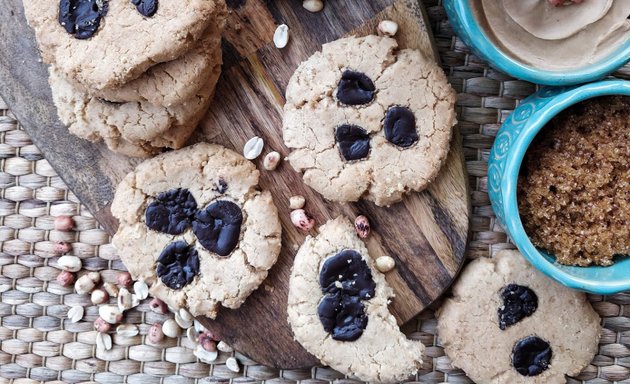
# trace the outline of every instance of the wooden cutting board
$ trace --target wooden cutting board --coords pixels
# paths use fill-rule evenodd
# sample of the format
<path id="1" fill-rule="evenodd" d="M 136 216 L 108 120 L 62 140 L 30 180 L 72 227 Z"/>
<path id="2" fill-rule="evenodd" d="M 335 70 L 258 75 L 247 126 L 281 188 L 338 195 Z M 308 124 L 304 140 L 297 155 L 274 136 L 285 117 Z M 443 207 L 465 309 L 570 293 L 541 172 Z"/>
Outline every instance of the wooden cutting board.
<path id="1" fill-rule="evenodd" d="M 411 319 L 437 298 L 451 283 L 462 265 L 468 230 L 469 202 L 460 137 L 456 133 L 449 157 L 438 178 L 427 191 L 409 196 L 404 201 L 389 208 L 379 208 L 368 202 L 344 205 L 329 202 L 301 182 L 301 177 L 284 163 L 275 172 L 262 171 L 260 185 L 273 193 L 283 223 L 283 249 L 278 262 L 261 288 L 252 295 L 239 310 L 223 310 L 216 321 L 205 319 L 204 323 L 222 339 L 260 363 L 288 369 L 314 365 L 317 361 L 294 341 L 287 319 L 286 304 L 288 285 L 293 256 L 306 236 L 294 228 L 289 218 L 288 198 L 299 193 L 307 198 L 306 208 L 320 224 L 343 213 L 352 219 L 361 212 L 370 218 L 374 229 L 367 243 L 371 256 L 390 255 L 397 260 L 397 269 L 387 274 L 387 280 L 397 294 L 389 308 L 401 324 Z M 264 137 L 266 152 L 277 149 L 284 157 L 288 152 L 281 137 L 283 95 L 286 84 L 297 65 L 319 49 L 321 44 L 349 34 L 371 34 L 380 19 L 396 20 L 401 27 L 397 39 L 401 46 L 420 49 L 433 57 L 437 57 L 425 20 L 424 9 L 414 0 L 327 0 L 324 12 L 313 14 L 303 9 L 300 0 L 231 0 L 228 27 L 224 40 L 224 70 L 216 92 L 216 99 L 191 142 L 203 140 L 218 143 L 242 152 L 243 144 L 254 135 Z M 139 161 L 111 153 L 102 145 L 95 145 L 71 136 L 58 120 L 47 82 L 47 72 L 39 57 L 32 32 L 24 21 L 21 0 L 5 0 L 0 13 L 0 93 L 51 164 L 74 192 L 108 231 L 114 234 L 117 224 L 108 210 L 116 185 Z M 275 26 L 282 23 L 289 24 L 291 40 L 286 49 L 278 50 L 271 42 Z M 255 161 L 261 170 L 262 157 Z"/>

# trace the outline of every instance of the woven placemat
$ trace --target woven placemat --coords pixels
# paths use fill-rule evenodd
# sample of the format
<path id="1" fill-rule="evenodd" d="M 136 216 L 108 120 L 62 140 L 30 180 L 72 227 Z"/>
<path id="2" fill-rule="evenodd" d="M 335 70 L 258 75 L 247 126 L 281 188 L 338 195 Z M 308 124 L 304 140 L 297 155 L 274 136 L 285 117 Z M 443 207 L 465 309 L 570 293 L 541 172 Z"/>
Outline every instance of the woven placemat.
<path id="1" fill-rule="evenodd" d="M 158 345 L 149 345 L 146 334 L 151 324 L 167 317 L 151 312 L 145 304 L 126 312 L 126 323 L 138 324 L 141 335 L 129 338 L 114 337 L 114 348 L 105 355 L 97 353 L 92 323 L 99 314 L 86 295 L 77 295 L 69 288 L 60 287 L 55 280 L 59 270 L 47 265 L 55 255 L 54 244 L 58 241 L 72 242 L 73 254 L 82 257 L 85 270 L 99 270 L 105 281 L 114 281 L 118 271 L 124 270 L 106 233 L 59 178 L 0 98 L 0 383 L 70 382 L 131 383 L 190 383 L 235 382 L 299 383 L 355 382 L 326 367 L 298 370 L 279 370 L 259 365 L 238 353 L 234 353 L 241 364 L 240 372 L 229 371 L 224 361 L 233 354 L 222 353 L 213 365 L 197 362 L 187 338 L 169 339 Z M 473 212 L 467 258 L 487 257 L 499 250 L 514 247 L 494 218 L 487 195 L 487 158 L 496 133 L 501 123 L 521 99 L 535 91 L 535 85 L 513 79 L 489 67 L 473 54 L 453 34 L 439 0 L 425 0 L 444 68 L 453 86 L 459 92 L 458 111 L 472 196 Z M 568 380 L 570 384 L 582 382 L 595 383 L 630 382 L 630 304 L 630 294 L 619 294 L 612 296 L 590 296 L 591 301 L 603 320 L 604 330 L 599 352 L 592 363 L 577 378 Z M 423 341 L 427 347 L 425 363 L 415 379 L 423 383 L 472 383 L 460 370 L 452 368 L 439 343 L 433 311 L 429 309 L 405 327 L 405 333 Z M 76 222 L 76 232 L 60 232 L 53 229 L 54 216 L 71 214 Z M 83 321 L 72 323 L 66 317 L 67 312 L 72 305 L 86 306 Z M 623 77 L 630 75 L 630 67 L 626 67 L 617 74 Z"/>

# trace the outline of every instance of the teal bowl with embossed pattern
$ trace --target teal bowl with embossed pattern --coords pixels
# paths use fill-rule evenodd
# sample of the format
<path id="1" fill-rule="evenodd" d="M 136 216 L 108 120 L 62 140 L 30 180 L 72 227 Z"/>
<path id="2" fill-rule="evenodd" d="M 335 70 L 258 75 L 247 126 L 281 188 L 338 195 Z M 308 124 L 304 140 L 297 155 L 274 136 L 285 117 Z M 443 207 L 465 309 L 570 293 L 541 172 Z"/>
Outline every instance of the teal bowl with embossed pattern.
<path id="1" fill-rule="evenodd" d="M 449 18 L 449 22 L 456 33 L 465 44 L 478 56 L 482 58 L 494 67 L 514 77 L 535 83 L 546 85 L 561 86 L 579 84 L 601 79 L 621 67 L 630 60 L 630 39 L 623 43 L 609 56 L 599 61 L 586 66 L 564 70 L 549 70 L 537 68 L 522 62 L 505 53 L 494 44 L 477 20 L 469 0 L 444 0 L 444 7 Z"/>
<path id="2" fill-rule="evenodd" d="M 601 96 L 616 95 L 630 96 L 630 81 L 610 79 L 578 86 L 566 87 L 545 87 L 523 101 L 506 120 L 498 132 L 488 160 L 488 191 L 491 203 L 498 221 L 527 260 L 538 269 L 555 280 L 569 287 L 597 294 L 612 294 L 622 291 L 630 290 L 630 257 L 619 257 L 612 266 L 604 267 L 599 266 L 579 267 L 559 265 L 553 256 L 536 248 L 532 243 L 525 232 L 519 213 L 517 201 L 517 182 L 520 168 L 525 154 L 533 139 L 552 118 L 567 108 L 584 100 Z"/>

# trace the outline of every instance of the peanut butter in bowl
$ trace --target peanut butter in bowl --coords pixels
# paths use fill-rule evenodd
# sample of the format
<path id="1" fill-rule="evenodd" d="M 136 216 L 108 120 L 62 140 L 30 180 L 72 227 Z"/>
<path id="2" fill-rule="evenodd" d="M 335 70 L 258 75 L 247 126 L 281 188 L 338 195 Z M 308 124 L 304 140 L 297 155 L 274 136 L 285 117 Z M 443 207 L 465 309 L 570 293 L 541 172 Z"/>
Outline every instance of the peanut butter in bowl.
<path id="1" fill-rule="evenodd" d="M 617 49 L 630 38 L 630 0 L 585 0 L 579 1 L 541 0 L 469 0 L 474 11 L 477 20 L 494 44 L 507 54 L 519 61 L 537 68 L 556 71 L 570 70 L 587 66 L 601 61 L 614 54 Z"/>

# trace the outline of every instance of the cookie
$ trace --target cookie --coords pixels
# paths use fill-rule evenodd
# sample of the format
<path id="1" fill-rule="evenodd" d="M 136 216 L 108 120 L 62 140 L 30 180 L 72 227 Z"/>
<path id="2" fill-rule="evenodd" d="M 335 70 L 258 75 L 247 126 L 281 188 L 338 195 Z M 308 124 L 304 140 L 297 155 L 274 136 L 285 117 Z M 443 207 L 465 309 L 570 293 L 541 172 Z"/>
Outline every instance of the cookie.
<path id="1" fill-rule="evenodd" d="M 300 65 L 287 85 L 283 124 L 284 143 L 294 150 L 287 156 L 293 168 L 302 173 L 304 181 L 327 199 L 343 203 L 365 198 L 383 207 L 400 201 L 405 193 L 425 189 L 437 175 L 447 156 L 453 126 L 456 121 L 454 106 L 456 96 L 439 66 L 420 51 L 408 49 L 398 50 L 396 40 L 386 37 L 368 36 L 344 38 L 324 45 L 321 50 Z"/>
<path id="2" fill-rule="evenodd" d="M 258 191 L 259 173 L 254 164 L 238 154 L 219 145 L 200 143 L 181 150 L 165 153 L 139 164 L 118 186 L 112 205 L 112 213 L 119 221 L 119 228 L 112 241 L 125 265 L 135 280 L 144 280 L 149 284 L 152 295 L 163 300 L 172 308 L 188 308 L 193 315 L 215 318 L 219 307 L 238 308 L 265 278 L 277 259 L 281 246 L 281 227 L 277 210 L 268 191 Z"/>
<path id="3" fill-rule="evenodd" d="M 148 142 L 131 142 L 126 140 L 120 136 L 115 134 L 111 136 L 102 137 L 103 141 L 109 149 L 117 153 L 132 157 L 137 157 L 146 158 L 163 152 L 165 148 L 170 148 L 177 149 L 184 146 L 197 127 L 191 122 L 190 124 L 176 126 Z M 193 117 L 192 122 L 200 121 L 205 114 L 205 109 L 197 116 Z"/>
<path id="4" fill-rule="evenodd" d="M 225 23 L 218 21 L 212 24 L 201 39 L 191 50 L 175 60 L 154 65 L 139 77 L 121 86 L 93 91 L 78 86 L 77 88 L 87 91 L 94 96 L 113 102 L 127 102 L 131 101 L 146 102 L 156 105 L 171 106 L 179 104 L 194 97 L 206 83 L 206 79 L 212 75 L 217 64 L 221 65 L 222 59 L 221 54 L 215 55 L 220 52 L 221 34 Z M 227 11 L 224 5 L 223 16 Z M 217 6 L 224 4 L 219 2 Z"/>
<path id="5" fill-rule="evenodd" d="M 220 74 L 221 66 L 217 63 L 204 85 L 192 98 L 177 105 L 166 107 L 152 104 L 148 102 L 134 102 L 114 103 L 90 95 L 75 88 L 60 72 L 54 65 L 49 68 L 49 79 L 54 103 L 61 121 L 67 126 L 72 134 L 91 141 L 98 141 L 103 139 L 110 149 L 131 156 L 146 157 L 159 152 L 164 148 L 181 148 L 188 139 L 205 113 L 213 96 L 215 86 Z M 217 46 L 215 54 L 220 56 L 220 46 Z"/>
<path id="6" fill-rule="evenodd" d="M 216 22 L 215 17 L 222 17 L 223 0 L 159 0 L 155 12 L 149 16 L 143 14 L 129 0 L 30 0 L 23 2 L 27 20 L 35 31 L 44 62 L 56 65 L 67 77 L 89 89 L 100 90 L 121 85 L 138 77 L 149 68 L 158 63 L 170 61 L 182 56 L 202 38 L 209 25 Z"/>
<path id="7" fill-rule="evenodd" d="M 399 329 L 395 319 L 388 309 L 388 301 L 395 295 L 383 276 L 375 267 L 366 247 L 356 234 L 353 226 L 347 218 L 340 217 L 328 222 L 319 228 L 319 235 L 307 238 L 297 252 L 290 278 L 288 300 L 288 318 L 296 340 L 310 353 L 317 357 L 321 362 L 345 374 L 354 375 L 365 381 L 393 382 L 403 380 L 416 373 L 422 362 L 424 346 L 420 341 L 409 340 Z"/>
<path id="8" fill-rule="evenodd" d="M 575 375 L 588 365 L 597 352 L 601 329 L 599 317 L 588 302 L 585 294 L 559 285 L 543 275 L 527 262 L 518 251 L 506 251 L 498 252 L 494 259 L 480 258 L 469 264 L 453 287 L 453 297 L 447 300 L 438 313 L 438 332 L 443 346 L 453 365 L 463 369 L 469 377 L 477 383 L 566 383 L 565 375 Z"/>

